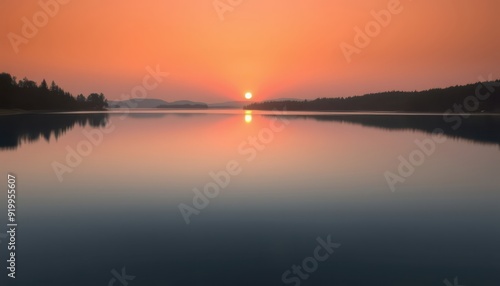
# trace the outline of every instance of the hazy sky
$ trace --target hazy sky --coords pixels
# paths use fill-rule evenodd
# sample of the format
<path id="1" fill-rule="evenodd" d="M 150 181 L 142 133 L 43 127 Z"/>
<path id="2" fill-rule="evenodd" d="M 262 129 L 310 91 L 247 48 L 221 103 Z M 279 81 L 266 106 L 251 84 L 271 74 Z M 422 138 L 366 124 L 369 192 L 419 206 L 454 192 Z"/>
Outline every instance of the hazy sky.
<path id="1" fill-rule="evenodd" d="M 0 5 L 0 35 L 0 70 L 21 78 L 25 76 L 38 82 L 43 78 L 56 81 L 60 86 L 73 93 L 103 92 L 109 99 L 116 99 L 141 84 L 149 66 L 169 73 L 169 77 L 146 95 L 150 98 L 161 98 L 168 101 L 187 99 L 211 102 L 242 99 L 245 91 L 252 91 L 256 100 L 282 97 L 311 98 L 345 96 L 388 90 L 418 90 L 474 82 L 482 75 L 492 74 L 494 78 L 500 78 L 500 37 L 498 37 L 500 1 L 490 0 L 220 0 L 216 10 L 213 0 L 150 0 L 144 1 L 112 0 L 59 0 L 68 3 L 44 8 L 53 15 L 48 15 L 37 1 L 1 0 Z M 368 25 L 370 29 L 370 43 L 356 46 L 356 26 L 363 30 Z M 380 16 L 383 25 L 369 25 L 374 18 L 371 12 L 386 9 L 392 7 L 391 19 Z M 343 43 L 357 49 L 348 62 L 340 46 Z M 33 24 L 37 31 L 24 27 L 23 17 Z M 41 0 L 41 3 L 58 3 L 53 0 Z"/>

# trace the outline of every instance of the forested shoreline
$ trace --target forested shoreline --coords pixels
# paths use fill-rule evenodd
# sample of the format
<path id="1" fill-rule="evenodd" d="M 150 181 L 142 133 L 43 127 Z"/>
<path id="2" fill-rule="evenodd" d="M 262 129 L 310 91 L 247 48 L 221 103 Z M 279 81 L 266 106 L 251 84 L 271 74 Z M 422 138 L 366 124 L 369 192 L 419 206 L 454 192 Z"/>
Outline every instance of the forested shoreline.
<path id="1" fill-rule="evenodd" d="M 379 111 L 402 112 L 431 112 L 474 113 L 479 112 L 496 113 L 500 113 L 500 81 L 492 81 L 451 87 L 440 89 L 432 89 L 424 91 L 415 91 L 411 92 L 399 91 L 394 91 L 368 94 L 360 96 L 333 98 L 318 98 L 313 100 L 295 101 L 291 100 L 281 101 L 270 101 L 254 103 L 245 106 L 244 109 L 255 110 L 272 110 L 274 109 L 296 111 Z"/>
<path id="2" fill-rule="evenodd" d="M 92 93 L 85 97 L 83 94 L 78 94 L 76 97 L 71 94 L 60 87 L 53 81 L 48 85 L 45 79 L 39 84 L 26 78 L 19 80 L 7 73 L 0 73 L 0 109 L 9 110 L 17 110 L 36 111 L 40 110 L 63 111 L 94 111 L 105 110 L 108 105 L 107 100 L 102 93 Z"/>

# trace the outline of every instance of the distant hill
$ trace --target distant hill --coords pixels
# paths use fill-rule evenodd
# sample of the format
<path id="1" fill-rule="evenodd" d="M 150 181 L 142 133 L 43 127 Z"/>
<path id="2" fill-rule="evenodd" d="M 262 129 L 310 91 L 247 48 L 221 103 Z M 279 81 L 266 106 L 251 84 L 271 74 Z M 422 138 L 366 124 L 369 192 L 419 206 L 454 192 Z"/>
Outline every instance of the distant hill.
<path id="1" fill-rule="evenodd" d="M 108 104 L 109 108 L 155 108 L 160 105 L 165 104 L 167 104 L 167 102 L 163 100 L 159 99 L 128 99 L 130 100 L 118 101 L 108 100 Z"/>
<path id="2" fill-rule="evenodd" d="M 218 103 L 208 104 L 209 108 L 217 108 L 221 109 L 230 108 L 236 108 L 240 109 L 249 104 L 254 103 L 255 102 L 249 101 L 227 101 L 229 102 L 224 102 Z"/>
<path id="3" fill-rule="evenodd" d="M 192 105 L 207 105 L 206 103 L 202 102 L 195 102 L 188 100 L 178 100 L 180 101 L 176 101 L 168 103 L 167 105 L 172 106 Z"/>
<path id="4" fill-rule="evenodd" d="M 164 104 L 157 106 L 157 108 L 170 109 L 207 109 L 208 105 L 205 103 L 198 102 L 194 102 L 183 100 L 182 101 L 178 101 L 166 104 Z"/>
<path id="5" fill-rule="evenodd" d="M 369 94 L 358 96 L 335 98 L 318 98 L 314 100 L 307 100 L 297 101 L 293 100 L 275 101 L 268 101 L 250 104 L 245 106 L 244 109 L 255 110 L 270 110 L 277 109 L 282 110 L 285 108 L 290 111 L 379 111 L 402 112 L 433 112 L 442 113 L 451 110 L 456 113 L 487 112 L 500 113 L 500 80 L 488 82 L 471 84 L 460 86 L 456 86 L 440 89 L 434 89 L 423 91 L 406 92 L 404 91 L 394 91 Z M 490 93 L 487 98 L 482 98 L 482 95 Z M 480 94 L 477 94 L 478 85 L 480 88 Z"/>
<path id="6" fill-rule="evenodd" d="M 159 99 L 129 99 L 131 100 L 117 101 L 108 101 L 109 108 L 208 108 L 207 104 L 202 102 L 195 102 L 187 100 L 183 100 L 171 102 L 169 102 Z"/>
<path id="7" fill-rule="evenodd" d="M 231 101 L 208 104 L 203 102 L 196 102 L 188 100 L 181 100 L 172 102 L 168 102 L 160 99 L 129 99 L 131 100 L 117 101 L 108 101 L 109 108 L 159 108 L 172 109 L 176 108 L 180 109 L 185 108 L 201 108 L 224 109 L 241 109 L 245 106 L 249 104 L 256 103 L 252 101 Z M 302 101 L 302 99 L 288 98 L 278 98 L 271 101 Z"/>

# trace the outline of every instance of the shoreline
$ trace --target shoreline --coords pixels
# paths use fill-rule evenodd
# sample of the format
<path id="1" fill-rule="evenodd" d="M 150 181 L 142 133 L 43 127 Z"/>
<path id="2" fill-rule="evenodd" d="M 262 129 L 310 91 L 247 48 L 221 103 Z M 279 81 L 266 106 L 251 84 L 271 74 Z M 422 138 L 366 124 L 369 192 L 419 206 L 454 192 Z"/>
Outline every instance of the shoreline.
<path id="1" fill-rule="evenodd" d="M 300 113 L 304 114 L 311 113 L 322 114 L 326 115 L 331 114 L 338 114 L 353 115 L 357 114 L 362 115 L 391 115 L 438 116 L 447 114 L 452 115 L 479 116 L 500 116 L 500 112 L 495 113 L 489 112 L 457 113 L 411 111 L 381 111 L 359 110 L 310 110 L 288 110 L 285 112 L 294 113 Z M 0 116 L 31 114 L 78 113 L 120 113 L 121 109 L 119 108 L 110 108 L 103 110 L 34 110 L 12 109 L 0 109 Z M 137 108 L 135 109 L 128 109 L 128 111 L 134 111 L 138 113 L 143 112 L 156 111 L 159 113 L 173 111 L 194 111 L 198 112 L 209 111 L 218 111 L 216 110 L 226 111 L 230 110 L 248 112 L 248 111 L 263 112 L 271 112 L 274 110 L 260 109 L 251 109 L 229 108 L 202 108 L 204 109 L 192 108 Z"/>
<path id="2" fill-rule="evenodd" d="M 376 110 L 378 111 L 372 110 L 300 110 L 288 109 L 287 112 L 302 112 L 306 113 L 309 112 L 320 113 L 318 112 L 327 113 L 350 113 L 369 114 L 367 113 L 374 114 L 400 114 L 405 115 L 403 114 L 410 115 L 443 115 L 447 114 L 456 115 L 500 115 L 500 112 L 478 112 L 464 113 L 446 112 L 424 111 L 387 111 L 389 110 L 384 111 Z M 274 110 L 268 109 L 242 109 L 245 111 L 264 111 L 271 112 Z"/>

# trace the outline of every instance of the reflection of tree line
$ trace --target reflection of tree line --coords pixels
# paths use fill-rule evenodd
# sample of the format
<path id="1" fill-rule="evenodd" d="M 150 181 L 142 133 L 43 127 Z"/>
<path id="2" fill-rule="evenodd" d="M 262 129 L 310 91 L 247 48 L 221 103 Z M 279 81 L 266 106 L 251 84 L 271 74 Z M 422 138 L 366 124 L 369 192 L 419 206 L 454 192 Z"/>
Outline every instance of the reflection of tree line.
<path id="1" fill-rule="evenodd" d="M 431 133 L 437 128 L 442 129 L 447 136 L 454 138 L 468 139 L 479 143 L 500 144 L 500 116 L 472 116 L 463 119 L 459 127 L 453 130 L 453 125 L 445 121 L 442 115 L 388 115 L 336 114 L 334 115 L 286 115 L 286 119 L 311 119 L 319 121 L 348 123 L 359 124 L 364 126 L 380 128 L 388 130 L 403 130 L 420 131 Z M 0 116 L 0 149 L 14 149 L 26 142 L 34 142 L 43 138 L 48 141 L 52 136 L 56 139 L 77 125 L 81 126 L 100 127 L 107 125 L 109 115 L 101 113 L 93 114 L 28 114 L 4 116 Z M 200 116 L 206 114 L 176 114 L 173 116 Z M 141 114 L 133 114 L 134 117 L 148 116 Z M 267 115 L 273 117 L 276 115 Z"/>
<path id="2" fill-rule="evenodd" d="M 83 127 L 88 125 L 95 128 L 105 126 L 108 121 L 108 114 L 97 113 L 95 114 L 26 114 L 20 115 L 0 116 L 0 149 L 15 149 L 23 143 L 37 141 L 43 138 L 48 141 L 52 136 L 56 139 L 77 125 Z"/>
<path id="3" fill-rule="evenodd" d="M 500 116 L 471 116 L 462 120 L 460 125 L 450 123 L 445 121 L 442 115 L 372 115 L 341 114 L 337 115 L 307 115 L 287 116 L 287 119 L 313 119 L 319 121 L 332 121 L 359 124 L 364 126 L 381 128 L 388 130 L 402 130 L 421 131 L 431 133 L 437 128 L 442 129 L 445 135 L 454 138 L 471 140 L 479 143 L 496 144 L 500 144 Z"/>

